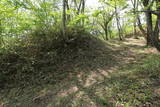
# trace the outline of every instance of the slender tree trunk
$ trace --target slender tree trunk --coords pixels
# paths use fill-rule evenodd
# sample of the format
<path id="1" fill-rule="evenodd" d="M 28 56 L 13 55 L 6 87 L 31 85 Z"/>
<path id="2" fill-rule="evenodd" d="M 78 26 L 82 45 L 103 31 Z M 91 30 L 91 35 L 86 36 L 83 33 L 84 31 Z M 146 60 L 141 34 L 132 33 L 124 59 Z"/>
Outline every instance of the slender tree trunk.
<path id="1" fill-rule="evenodd" d="M 81 11 L 82 1 L 83 0 L 80 0 L 80 3 L 77 10 L 77 15 L 79 15 Z"/>
<path id="2" fill-rule="evenodd" d="M 137 33 L 136 26 L 137 28 L 136 22 L 136 18 L 134 18 L 134 35 L 137 40 L 138 36 L 137 38 Z"/>
<path id="3" fill-rule="evenodd" d="M 109 24 L 108 29 L 109 36 L 112 40 L 112 33 L 110 25 Z"/>
<path id="4" fill-rule="evenodd" d="M 82 0 L 82 14 L 86 13 L 85 12 L 85 0 Z M 84 26 L 85 19 L 82 19 L 82 26 Z"/>
<path id="5" fill-rule="evenodd" d="M 77 1 L 75 0 L 73 0 L 74 4 L 74 9 L 77 10 L 78 10 L 78 8 Z"/>
<path id="6" fill-rule="evenodd" d="M 134 19 L 133 26 L 134 24 L 134 37 L 137 38 L 137 29 L 136 31 L 137 24 L 136 26 L 137 19 L 136 8 L 138 8 L 138 4 L 136 3 L 139 2 L 135 0 L 131 0 L 133 7 Z"/>
<path id="7" fill-rule="evenodd" d="M 134 11 L 135 19 L 136 19 L 134 23 L 138 23 L 136 24 L 138 25 L 134 24 L 134 29 L 137 29 L 135 27 L 137 26 L 141 32 L 144 36 L 146 39 L 146 31 L 144 30 L 142 25 L 141 22 L 139 14 L 135 12 L 138 10 L 139 2 L 139 0 L 134 0 L 134 3 L 133 0 L 131 0 L 131 1 L 134 6 Z M 136 30 L 134 30 L 134 34 L 136 35 Z"/>
<path id="8" fill-rule="evenodd" d="M 2 23 L 0 19 L 0 37 L 2 33 Z"/>
<path id="9" fill-rule="evenodd" d="M 120 23 L 119 22 L 118 15 L 116 18 L 117 22 L 117 26 L 119 38 L 120 40 L 124 40 L 122 38 L 120 24 L 119 26 Z"/>
<path id="10" fill-rule="evenodd" d="M 116 19 L 118 32 L 119 38 L 121 40 L 123 40 L 122 37 L 121 33 L 121 29 L 119 20 L 118 16 L 117 5 L 115 5 L 115 9 Z"/>
<path id="11" fill-rule="evenodd" d="M 0 47 L 4 45 L 5 44 L 2 36 L 3 28 L 2 27 L 2 23 L 0 19 Z"/>
<path id="12" fill-rule="evenodd" d="M 105 40 L 109 40 L 108 35 L 108 28 L 105 28 Z"/>
<path id="13" fill-rule="evenodd" d="M 140 17 L 138 15 L 137 17 L 137 23 L 138 27 L 143 35 L 144 35 L 145 38 L 148 38 L 146 36 L 146 32 L 143 28 L 142 24 L 141 23 Z"/>
<path id="14" fill-rule="evenodd" d="M 67 0 L 65 0 L 66 9 L 69 11 L 70 10 L 69 1 Z M 68 13 L 66 16 L 66 21 L 70 21 L 71 19 L 71 17 Z"/>
<path id="15" fill-rule="evenodd" d="M 66 33 L 65 35 L 66 29 L 66 0 L 63 0 L 63 7 L 62 20 L 62 27 L 63 33 L 63 37 L 65 37 Z"/>
<path id="16" fill-rule="evenodd" d="M 85 9 L 85 0 L 82 0 L 82 13 L 84 13 Z"/>
<path id="17" fill-rule="evenodd" d="M 137 19 L 136 15 L 137 17 L 136 10 L 136 0 L 134 0 L 134 30 L 135 38 L 139 38 L 137 36 L 137 32 L 136 27 L 137 29 L 136 21 L 137 23 Z"/>

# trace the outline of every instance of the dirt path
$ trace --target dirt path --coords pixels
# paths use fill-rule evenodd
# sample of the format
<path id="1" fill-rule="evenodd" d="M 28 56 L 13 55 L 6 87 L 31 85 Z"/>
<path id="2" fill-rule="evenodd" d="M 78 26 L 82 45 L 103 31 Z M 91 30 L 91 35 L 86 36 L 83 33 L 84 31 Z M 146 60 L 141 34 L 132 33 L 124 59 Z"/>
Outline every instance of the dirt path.
<path id="1" fill-rule="evenodd" d="M 137 39 L 129 38 L 122 42 L 114 40 L 110 42 L 106 43 L 112 48 L 113 52 L 111 53 L 116 59 L 116 61 L 111 59 L 107 62 L 111 64 L 111 66 L 105 66 L 94 69 L 84 69 L 83 72 L 79 72 L 71 73 L 64 78 L 63 79 L 52 86 L 53 85 L 44 86 L 47 88 L 39 89 L 41 90 L 37 89 L 35 90 L 39 90 L 36 95 L 33 96 L 29 94 L 28 95 L 26 94 L 31 92 L 26 90 L 31 90 L 30 88 L 23 90 L 24 92 L 24 96 L 17 97 L 19 98 L 23 98 L 18 102 L 22 102 L 17 106 L 19 107 L 23 105 L 23 107 L 71 107 L 69 106 L 76 107 L 108 107 L 106 106 L 110 103 L 106 103 L 106 99 L 105 96 L 110 96 L 110 92 L 106 90 L 110 90 L 109 85 L 105 82 L 112 77 L 109 75 L 113 72 L 118 72 L 119 69 L 127 64 L 132 63 L 138 63 L 138 61 L 144 58 L 149 54 L 153 53 L 157 53 L 156 49 L 152 48 L 147 48 L 145 45 L 145 41 L 142 39 Z M 111 99 L 107 99 L 111 102 L 115 101 Z M 77 71 L 79 71 L 79 68 L 77 68 Z M 119 107 L 124 107 L 120 105 L 119 105 Z"/>
<path id="2" fill-rule="evenodd" d="M 99 97 L 103 97 L 103 94 L 109 94 L 107 93 L 101 93 L 101 91 L 105 90 L 105 88 L 102 84 L 106 78 L 110 78 L 110 77 L 109 73 L 118 71 L 118 69 L 128 63 L 135 63 L 139 60 L 140 60 L 146 56 L 151 53 L 157 53 L 156 49 L 152 48 L 145 48 L 145 44 L 144 40 L 140 39 L 139 40 L 130 38 L 129 38 L 122 42 L 116 41 L 109 42 L 111 43 L 109 44 L 113 47 L 116 57 L 120 62 L 112 67 L 109 67 L 107 66 L 102 69 L 100 68 L 94 71 L 91 71 L 87 73 L 86 72 L 82 72 L 76 75 L 76 77 L 72 75 L 70 75 L 69 80 L 71 81 L 63 81 L 60 83 L 58 83 L 57 88 L 59 89 L 61 89 L 56 92 L 53 92 L 53 90 L 50 90 L 50 91 L 35 98 L 34 97 L 34 102 L 41 102 L 41 101 L 45 103 L 49 102 L 53 102 L 51 103 L 58 106 L 70 106 L 77 107 L 75 106 L 90 107 L 102 107 L 104 101 Z M 46 98 L 48 100 L 45 102 Z M 113 62 L 111 61 L 110 61 L 111 63 Z M 39 104 L 42 105 L 42 103 Z M 119 55 L 116 54 L 118 53 Z M 98 92 L 99 90 L 99 94 Z"/>

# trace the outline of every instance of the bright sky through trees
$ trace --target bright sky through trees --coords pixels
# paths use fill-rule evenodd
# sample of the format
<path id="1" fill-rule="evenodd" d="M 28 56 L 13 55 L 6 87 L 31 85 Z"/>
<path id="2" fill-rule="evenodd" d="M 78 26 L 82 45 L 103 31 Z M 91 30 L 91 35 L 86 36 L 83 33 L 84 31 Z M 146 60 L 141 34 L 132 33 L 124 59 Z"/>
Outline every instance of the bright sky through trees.
<path id="1" fill-rule="evenodd" d="M 86 3 L 87 7 L 98 7 L 99 4 L 98 0 L 86 0 Z"/>

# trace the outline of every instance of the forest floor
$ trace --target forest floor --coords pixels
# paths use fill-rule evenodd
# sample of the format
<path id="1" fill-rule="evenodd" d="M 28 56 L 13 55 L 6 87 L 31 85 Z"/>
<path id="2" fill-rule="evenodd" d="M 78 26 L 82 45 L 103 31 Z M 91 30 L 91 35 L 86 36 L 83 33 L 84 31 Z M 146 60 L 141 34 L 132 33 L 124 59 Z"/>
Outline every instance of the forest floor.
<path id="1" fill-rule="evenodd" d="M 0 107 L 64 107 L 160 107 L 160 56 L 156 49 L 150 47 L 146 47 L 144 39 L 140 38 L 140 39 L 127 38 L 123 41 L 113 40 L 106 42 L 96 44 L 97 40 L 91 41 L 88 46 L 95 45 L 91 50 L 86 50 L 89 48 L 78 48 L 78 56 L 72 56 L 72 60 L 70 60 L 69 56 L 65 56 L 68 58 L 63 60 L 63 63 L 60 62 L 58 66 L 58 71 L 56 68 L 56 73 L 54 74 L 51 72 L 44 70 L 48 69 L 52 71 L 53 69 L 51 65 L 42 67 L 40 71 L 45 71 L 45 73 L 40 75 L 47 75 L 44 79 L 45 83 L 35 84 L 31 85 L 31 84 L 21 87 L 21 85 L 16 86 L 12 86 L 8 89 L 0 89 Z M 35 81 L 39 77 L 33 76 L 28 79 L 28 81 Z M 50 75 L 55 75 L 55 76 L 50 77 Z M 46 81 L 46 80 L 53 81 L 51 82 Z M 18 82 L 14 84 L 19 84 Z"/>

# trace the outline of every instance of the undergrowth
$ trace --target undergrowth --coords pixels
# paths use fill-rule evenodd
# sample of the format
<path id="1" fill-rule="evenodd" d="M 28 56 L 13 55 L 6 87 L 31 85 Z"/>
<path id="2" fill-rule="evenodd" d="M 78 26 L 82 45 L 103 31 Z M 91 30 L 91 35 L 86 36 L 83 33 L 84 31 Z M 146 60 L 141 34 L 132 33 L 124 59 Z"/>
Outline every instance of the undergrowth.
<path id="1" fill-rule="evenodd" d="M 79 27 L 75 29 L 71 27 L 70 29 L 69 27 L 64 38 L 61 31 L 54 31 L 50 30 L 45 32 L 40 30 L 34 31 L 25 36 L 17 38 L 12 38 L 5 47 L 1 48 L 0 49 L 0 80 L 0 88 L 11 88 L 16 86 L 19 87 L 24 87 L 30 85 L 37 84 L 45 82 L 45 83 L 50 82 L 54 82 L 54 80 L 53 79 L 49 79 L 53 77 L 48 73 L 55 71 L 59 68 L 60 63 L 64 64 L 63 63 L 63 61 L 72 59 L 72 57 L 79 57 L 77 56 L 79 52 L 80 51 L 84 49 L 85 50 L 90 49 L 88 40 L 92 38 L 91 37 L 90 34 L 85 31 L 84 30 L 84 29 Z"/>
<path id="2" fill-rule="evenodd" d="M 91 35 L 82 29 L 69 28 L 66 38 L 58 38 L 62 35 L 62 31 L 43 33 L 45 32 L 38 32 L 36 31 L 29 34 L 29 36 L 14 40 L 15 45 L 8 45 L 7 47 L 1 48 L 0 55 L 0 104 L 4 103 L 5 107 L 14 107 L 12 106 L 21 107 L 44 107 L 55 106 L 59 107 L 68 106 L 76 106 L 80 107 L 84 104 L 88 105 L 88 107 L 95 105 L 99 107 L 159 107 L 160 105 L 160 60 L 160 56 L 155 54 L 151 55 L 147 55 L 145 58 L 138 62 L 126 64 L 123 68 L 116 70 L 118 72 L 108 73 L 109 77 L 103 77 L 99 70 L 113 68 L 124 60 L 121 59 L 121 57 L 125 57 L 120 53 L 123 51 L 116 51 L 113 49 L 114 47 L 103 41 L 102 41 Z M 72 89 L 78 89 L 78 91 L 62 97 L 58 93 L 67 89 L 67 88 L 71 86 L 69 85 L 77 87 Z M 89 79 L 91 74 L 98 80 L 95 83 L 88 87 L 85 86 L 85 82 Z M 78 76 L 82 74 L 81 78 Z"/>
<path id="3" fill-rule="evenodd" d="M 110 98 L 114 98 L 119 104 L 121 104 L 126 107 L 159 107 L 160 105 L 160 83 L 159 85 L 160 79 L 160 55 L 151 55 L 144 59 L 142 60 L 136 64 L 130 64 L 126 67 L 122 68 L 121 72 L 115 73 L 112 74 L 112 77 L 109 81 L 108 79 L 103 83 L 106 84 L 109 88 L 110 90 L 109 91 L 111 94 Z"/>
<path id="4" fill-rule="evenodd" d="M 41 32 L 34 33 L 34 32 L 30 34 L 31 36 L 20 38 L 18 44 L 14 45 L 10 45 L 2 50 L 0 54 L 1 55 L 0 64 L 0 102 L 7 102 L 6 106 L 9 107 L 14 105 L 18 106 L 19 102 L 23 102 L 19 104 L 24 107 L 28 107 L 28 105 L 33 106 L 32 100 L 42 88 L 46 87 L 47 88 L 50 84 L 53 87 L 57 87 L 57 84 L 65 81 L 69 81 L 73 80 L 75 83 L 76 75 L 80 73 L 85 73 L 86 75 L 90 73 L 90 71 L 106 66 L 111 66 L 110 60 L 116 62 L 114 57 L 112 54 L 112 49 L 105 44 L 105 43 L 93 36 L 92 36 L 81 28 L 77 29 L 71 28 L 67 34 L 67 39 L 57 37 L 59 34 L 61 37 L 61 30 L 56 33 L 48 33 L 51 35 L 41 35 L 40 36 Z M 70 78 L 70 75 L 73 75 L 74 78 Z M 32 90 L 38 90 L 35 92 Z M 39 104 L 42 105 L 44 104 Z"/>

